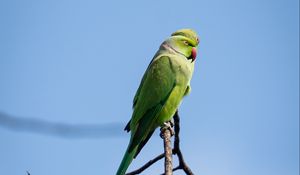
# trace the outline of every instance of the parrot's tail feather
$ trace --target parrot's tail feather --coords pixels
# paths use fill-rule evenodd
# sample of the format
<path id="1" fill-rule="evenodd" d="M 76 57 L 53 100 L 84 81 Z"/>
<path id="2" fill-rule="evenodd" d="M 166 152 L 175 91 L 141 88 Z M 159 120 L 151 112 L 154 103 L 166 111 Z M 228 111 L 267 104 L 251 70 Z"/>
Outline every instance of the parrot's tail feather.
<path id="1" fill-rule="evenodd" d="M 126 171 L 128 168 L 130 164 L 134 158 L 135 155 L 137 151 L 138 146 L 137 148 L 137 146 L 130 152 L 128 152 L 129 146 L 128 147 L 123 158 L 121 163 L 116 174 L 117 175 L 125 175 Z"/>

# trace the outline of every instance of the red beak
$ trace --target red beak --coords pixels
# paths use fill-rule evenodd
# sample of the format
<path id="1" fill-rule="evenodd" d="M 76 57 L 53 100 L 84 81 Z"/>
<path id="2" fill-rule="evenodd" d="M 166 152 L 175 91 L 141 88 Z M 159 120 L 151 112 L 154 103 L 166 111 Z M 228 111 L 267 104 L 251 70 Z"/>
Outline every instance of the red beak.
<path id="1" fill-rule="evenodd" d="M 195 47 L 194 48 L 193 46 L 191 56 L 192 58 L 192 62 L 195 61 L 197 55 L 197 51 Z"/>

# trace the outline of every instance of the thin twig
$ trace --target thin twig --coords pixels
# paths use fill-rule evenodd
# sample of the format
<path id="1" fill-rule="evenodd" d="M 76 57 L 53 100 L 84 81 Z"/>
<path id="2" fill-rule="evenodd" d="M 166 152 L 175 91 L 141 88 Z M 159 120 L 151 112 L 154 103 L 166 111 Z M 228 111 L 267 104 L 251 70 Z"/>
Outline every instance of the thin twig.
<path id="1" fill-rule="evenodd" d="M 178 112 L 177 110 L 173 117 L 174 119 L 174 128 L 175 134 L 174 143 L 173 147 L 172 152 L 173 155 L 177 155 L 179 161 L 179 165 L 172 170 L 173 172 L 181 169 L 182 170 L 184 171 L 186 175 L 194 175 L 194 174 L 188 166 L 184 160 L 183 155 L 180 148 L 180 140 L 179 136 L 180 130 L 180 118 L 178 114 Z M 146 163 L 145 165 L 138 169 L 130 173 L 125 174 L 128 175 L 133 175 L 138 174 L 142 172 L 156 162 L 166 156 L 164 154 L 160 154 L 160 155 Z M 160 175 L 167 175 L 164 173 Z"/>
<path id="2" fill-rule="evenodd" d="M 149 161 L 144 165 L 138 169 L 128 173 L 125 175 L 134 175 L 138 174 L 142 172 L 156 162 L 161 159 L 165 157 L 164 154 L 165 153 L 163 153 L 159 155 L 153 159 Z"/>
<path id="3" fill-rule="evenodd" d="M 175 130 L 175 134 L 174 149 L 174 153 L 178 155 L 177 156 L 179 160 L 179 166 L 174 169 L 176 169 L 175 172 L 178 169 L 183 169 L 186 174 L 189 175 L 194 175 L 193 173 L 184 160 L 180 147 L 180 140 L 179 136 L 180 130 L 180 118 L 177 111 L 174 116 L 174 120 L 175 126 L 174 125 Z"/>
<path id="4" fill-rule="evenodd" d="M 168 175 L 172 175 L 172 156 L 171 139 L 171 133 L 170 129 L 172 129 L 171 126 L 165 126 L 163 127 L 162 127 L 161 131 L 162 135 L 161 133 L 164 143 L 164 147 L 165 163 L 165 174 Z"/>

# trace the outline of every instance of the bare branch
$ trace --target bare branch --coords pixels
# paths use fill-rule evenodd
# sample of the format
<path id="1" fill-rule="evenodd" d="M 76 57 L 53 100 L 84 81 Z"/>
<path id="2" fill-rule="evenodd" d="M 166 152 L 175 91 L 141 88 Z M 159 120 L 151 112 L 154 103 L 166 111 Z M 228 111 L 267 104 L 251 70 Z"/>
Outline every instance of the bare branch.
<path id="1" fill-rule="evenodd" d="M 171 126 L 167 126 L 167 125 L 161 128 L 161 135 L 163 139 L 164 143 L 164 147 L 165 163 L 165 174 L 168 175 L 172 175 L 172 156 L 171 139 L 171 132 L 170 130 L 172 129 Z"/>
<path id="2" fill-rule="evenodd" d="M 186 174 L 189 175 L 194 175 L 193 173 L 184 160 L 180 147 L 180 140 L 179 136 L 180 130 L 180 118 L 177 111 L 174 116 L 174 120 L 175 126 L 174 125 L 175 130 L 175 134 L 174 149 L 174 153 L 177 154 L 179 161 L 179 166 L 175 168 L 175 170 L 179 169 L 183 169 Z"/>
<path id="3" fill-rule="evenodd" d="M 173 171 L 182 170 L 184 171 L 186 175 L 194 175 L 194 174 L 184 160 L 183 155 L 180 148 L 180 140 L 179 136 L 180 130 L 180 118 L 178 114 L 178 112 L 177 110 L 174 116 L 173 115 L 174 121 L 174 126 L 175 134 L 174 143 L 173 147 L 172 154 L 177 155 L 179 161 L 179 165 L 171 170 Z M 139 174 L 148 168 L 153 164 L 164 157 L 165 157 L 165 154 L 160 154 L 160 155 L 146 163 L 145 165 L 140 168 L 136 170 L 126 174 L 127 175 L 134 175 Z M 166 175 L 166 173 L 164 173 L 160 175 Z"/>
<path id="4" fill-rule="evenodd" d="M 127 175 L 134 175 L 139 174 L 149 167 L 156 162 L 161 159 L 165 157 L 164 154 L 165 153 L 163 153 L 159 155 L 153 159 L 148 162 L 140 168 L 131 172 L 126 174 Z"/>

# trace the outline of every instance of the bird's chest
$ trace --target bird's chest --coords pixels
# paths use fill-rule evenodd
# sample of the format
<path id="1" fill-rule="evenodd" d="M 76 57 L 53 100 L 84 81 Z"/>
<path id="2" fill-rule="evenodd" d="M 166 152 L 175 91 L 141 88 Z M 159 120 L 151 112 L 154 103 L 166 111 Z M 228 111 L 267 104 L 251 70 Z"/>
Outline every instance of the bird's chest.
<path id="1" fill-rule="evenodd" d="M 175 73 L 177 82 L 179 83 L 183 83 L 185 84 L 190 81 L 193 71 L 193 66 L 190 61 L 185 58 L 181 58 L 183 59 L 177 59 L 172 61 L 172 68 Z"/>

